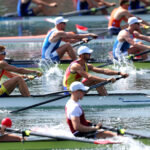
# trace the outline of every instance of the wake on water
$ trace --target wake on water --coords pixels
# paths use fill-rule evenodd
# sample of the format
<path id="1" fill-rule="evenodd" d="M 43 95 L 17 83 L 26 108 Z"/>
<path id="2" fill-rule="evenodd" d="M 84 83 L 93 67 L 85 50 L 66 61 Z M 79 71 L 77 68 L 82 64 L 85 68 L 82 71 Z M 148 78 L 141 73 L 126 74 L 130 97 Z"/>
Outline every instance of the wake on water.
<path id="1" fill-rule="evenodd" d="M 120 144 L 106 145 L 105 147 L 101 148 L 99 146 L 96 148 L 94 149 L 109 150 L 150 150 L 150 146 L 148 146 L 139 141 L 132 138 L 133 137 L 117 136 L 119 137 L 107 138 L 110 140 L 115 142 L 122 143 Z M 47 127 L 49 126 L 41 127 L 36 127 L 32 128 L 32 131 L 37 131 L 44 134 L 44 133 L 46 134 L 50 134 L 55 136 L 74 137 L 70 131 L 68 130 L 70 129 L 65 130 L 63 125 L 58 125 L 54 127 Z"/>

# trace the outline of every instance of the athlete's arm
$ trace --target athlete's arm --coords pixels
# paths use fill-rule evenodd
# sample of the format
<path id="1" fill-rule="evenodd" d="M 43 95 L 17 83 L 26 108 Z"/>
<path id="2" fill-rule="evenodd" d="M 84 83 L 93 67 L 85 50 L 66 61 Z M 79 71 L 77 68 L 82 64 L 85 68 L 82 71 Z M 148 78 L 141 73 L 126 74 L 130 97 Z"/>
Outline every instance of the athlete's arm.
<path id="1" fill-rule="evenodd" d="M 5 61 L 1 61 L 0 66 L 0 68 L 6 70 L 7 71 L 11 71 L 16 73 L 25 74 L 32 74 L 33 73 L 38 75 L 39 77 L 41 73 L 42 76 L 41 72 L 27 69 L 22 68 L 18 68 L 14 66 L 10 65 L 6 62 Z"/>
<path id="2" fill-rule="evenodd" d="M 72 116 L 71 118 L 72 124 L 74 129 L 81 132 L 88 132 L 95 131 L 99 129 L 98 126 L 94 127 L 82 125 L 80 122 L 80 118 L 78 117 Z"/>
<path id="3" fill-rule="evenodd" d="M 135 37 L 139 39 L 144 40 L 148 42 L 150 42 L 150 36 L 146 36 L 141 34 L 137 32 L 134 32 Z"/>
<path id="4" fill-rule="evenodd" d="M 80 64 L 73 64 L 71 67 L 71 72 L 77 72 L 79 74 L 84 78 L 95 81 L 99 80 L 100 82 L 103 81 L 107 81 L 107 79 L 94 76 L 95 75 L 92 75 L 85 71 L 84 70 L 81 66 Z"/>
<path id="5" fill-rule="evenodd" d="M 144 6 L 149 6 L 150 5 L 150 1 L 148 0 L 141 0 L 141 2 L 142 2 L 146 5 Z"/>
<path id="6" fill-rule="evenodd" d="M 97 38 L 97 35 L 93 33 L 83 34 L 73 34 L 69 32 L 59 31 L 55 33 L 51 36 L 50 36 L 49 40 L 52 42 L 56 42 L 60 39 L 63 38 L 66 39 L 64 38 L 70 39 L 68 38 L 72 39 L 76 39 L 81 40 L 84 38 L 89 37 Z"/>
<path id="7" fill-rule="evenodd" d="M 94 0 L 99 3 L 100 7 L 101 5 L 105 5 L 109 7 L 111 6 L 115 6 L 117 4 L 115 3 L 112 2 L 112 3 L 104 1 L 105 0 Z"/>
<path id="8" fill-rule="evenodd" d="M 100 68 L 98 68 L 90 64 L 88 64 L 88 66 L 90 69 L 91 70 L 94 72 L 108 75 L 118 75 L 126 76 L 127 78 L 128 74 L 121 72 L 116 71 L 108 69 Z M 118 73 L 119 73 L 120 74 L 118 74 Z"/>
<path id="9" fill-rule="evenodd" d="M 34 3 L 47 6 L 52 7 L 56 7 L 57 5 L 57 3 L 56 2 L 48 3 L 44 1 L 40 0 L 32 0 Z"/>

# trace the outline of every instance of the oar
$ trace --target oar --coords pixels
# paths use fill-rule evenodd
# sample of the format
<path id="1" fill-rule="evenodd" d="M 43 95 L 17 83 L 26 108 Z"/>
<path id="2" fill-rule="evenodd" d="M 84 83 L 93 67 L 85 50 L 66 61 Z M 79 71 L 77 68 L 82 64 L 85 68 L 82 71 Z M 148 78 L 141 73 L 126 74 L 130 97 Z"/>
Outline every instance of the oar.
<path id="1" fill-rule="evenodd" d="M 95 88 L 106 85 L 107 84 L 111 82 L 111 80 L 108 81 L 102 82 L 101 82 L 97 84 L 90 86 L 88 91 L 94 88 Z M 125 78 L 125 76 L 120 76 L 122 77 L 117 77 L 116 80 L 118 80 L 122 78 Z"/>
<path id="2" fill-rule="evenodd" d="M 49 103 L 63 98 L 70 96 L 71 95 L 62 95 L 64 96 L 60 96 L 46 101 L 42 102 L 32 105 L 31 105 L 27 107 L 22 108 L 14 111 L 9 112 L 11 113 L 17 113 L 21 111 L 22 111 L 35 107 Z"/>
<path id="3" fill-rule="evenodd" d="M 76 16 L 82 14 L 82 15 L 88 13 L 92 12 L 96 12 L 106 8 L 110 8 L 107 6 L 100 6 L 102 7 L 94 8 L 93 8 L 86 10 L 74 11 L 61 14 L 61 16 L 69 17 L 70 16 Z M 59 14 L 59 16 L 60 16 L 60 15 Z"/>
<path id="4" fill-rule="evenodd" d="M 146 54 L 150 52 L 150 50 L 145 50 L 147 51 L 144 51 L 140 53 L 136 54 L 132 54 L 128 56 L 127 55 L 127 59 L 132 60 L 135 58 L 133 57 L 140 56 Z"/>
<path id="5" fill-rule="evenodd" d="M 6 129 L 7 132 L 12 132 L 12 131 L 23 135 L 24 136 L 28 136 L 32 135 L 35 136 L 44 137 L 56 139 L 61 140 L 73 141 L 82 142 L 96 144 L 116 144 L 119 142 L 115 142 L 110 140 L 100 140 L 84 139 L 74 137 L 60 136 L 55 135 L 51 134 L 46 134 L 38 132 L 34 132 L 29 130 L 23 131 L 17 129 L 7 128 Z"/>
<path id="6" fill-rule="evenodd" d="M 103 126 L 101 128 L 105 129 L 119 133 L 123 135 L 125 134 L 128 135 L 135 136 L 139 138 L 148 138 L 149 140 L 150 136 L 140 135 L 142 134 L 133 133 L 125 131 L 125 129 L 119 129 L 111 127 L 101 125 Z"/>
<path id="7" fill-rule="evenodd" d="M 108 66 L 113 64 L 113 62 L 110 62 L 97 66 L 97 68 L 100 68 Z"/>
<path id="8" fill-rule="evenodd" d="M 12 113 L 17 113 L 21 111 L 22 111 L 35 107 L 45 104 L 55 101 L 59 100 L 60 99 L 65 98 L 71 95 L 62 95 L 64 96 L 60 96 L 46 101 L 38 103 L 37 104 L 31 105 L 27 107 L 22 108 L 14 111 L 9 112 Z M 107 84 L 111 82 L 111 79 L 110 81 L 102 82 L 99 83 L 94 85 L 90 86 L 88 91 L 86 92 L 89 92 L 89 90 L 102 86 Z M 118 80 L 122 78 L 125 78 L 125 76 L 122 76 L 115 79 Z M 68 90 L 67 92 L 69 92 Z"/>
<path id="9" fill-rule="evenodd" d="M 149 7 L 136 9 L 130 10 L 129 11 L 129 12 L 134 14 L 137 13 L 145 12 L 150 11 L 150 5 Z"/>

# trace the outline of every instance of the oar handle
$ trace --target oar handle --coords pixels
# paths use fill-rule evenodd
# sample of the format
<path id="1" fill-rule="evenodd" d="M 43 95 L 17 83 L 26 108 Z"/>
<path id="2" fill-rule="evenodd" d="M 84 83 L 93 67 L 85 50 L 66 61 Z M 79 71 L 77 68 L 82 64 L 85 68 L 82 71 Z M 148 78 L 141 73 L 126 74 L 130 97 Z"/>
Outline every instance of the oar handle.
<path id="1" fill-rule="evenodd" d="M 72 47 L 76 47 L 85 43 L 87 42 L 84 41 L 80 41 L 80 42 L 73 44 Z M 94 38 L 88 38 L 87 41 L 88 42 L 92 40 Z"/>
<path id="2" fill-rule="evenodd" d="M 36 78 L 37 76 L 36 74 L 35 77 L 34 75 L 32 79 L 30 79 L 28 78 L 23 81 L 27 82 L 30 81 Z"/>
<path id="3" fill-rule="evenodd" d="M 141 135 L 136 133 L 133 133 L 125 131 L 125 129 L 123 129 L 124 131 L 123 135 L 124 134 L 125 134 L 138 137 L 139 138 L 145 138 L 149 139 L 150 137 L 150 136 Z M 117 134 L 119 129 L 120 131 L 120 129 L 112 127 L 102 125 L 101 127 L 102 129 L 106 129 L 110 131 L 117 132 Z"/>

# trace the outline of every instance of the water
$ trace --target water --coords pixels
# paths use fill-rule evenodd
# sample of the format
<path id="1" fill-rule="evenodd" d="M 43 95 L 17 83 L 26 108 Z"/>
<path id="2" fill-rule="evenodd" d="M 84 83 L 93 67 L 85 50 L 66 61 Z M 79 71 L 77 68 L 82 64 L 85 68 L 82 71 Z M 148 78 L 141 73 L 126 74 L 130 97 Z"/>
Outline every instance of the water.
<path id="1" fill-rule="evenodd" d="M 150 107 L 129 108 L 111 108 L 85 107 L 84 110 L 85 110 L 86 118 L 94 123 L 101 122 L 105 125 L 110 126 L 116 127 L 121 126 L 127 129 L 127 131 L 138 133 L 144 135 L 150 135 L 150 112 L 149 114 Z M 22 129 L 37 129 L 46 132 L 63 135 L 71 136 L 71 134 L 65 120 L 65 114 L 64 107 L 57 107 L 49 109 L 30 109 L 21 113 L 15 114 L 10 114 L 7 112 L 11 110 L 0 110 L 0 121 L 5 117 L 10 117 L 13 122 L 13 128 Z M 132 67 L 128 67 L 123 67 L 119 68 L 122 71 L 129 73 L 130 76 L 126 79 L 120 80 L 113 84 L 105 85 L 108 91 L 122 92 L 129 91 L 149 92 L 150 82 L 150 70 L 136 70 Z M 53 25 L 41 19 L 40 21 L 32 22 L 32 20 L 21 21 L 15 22 L 8 21 L 0 22 L 0 28 L 6 29 L 0 31 L 0 36 L 13 36 L 45 34 Z M 34 80 L 27 83 L 29 87 L 31 94 L 45 94 L 62 90 L 62 80 L 64 72 L 56 66 L 50 69 L 43 77 Z M 6 46 L 9 57 L 15 59 L 30 59 L 34 56 L 39 56 L 41 52 L 42 43 L 2 43 Z M 107 59 L 107 52 L 112 50 L 113 40 L 102 40 L 99 42 L 94 41 L 86 45 L 93 49 L 96 49 L 92 56 L 93 58 Z M 113 145 L 112 147 L 106 146 L 105 150 L 150 150 L 150 148 L 130 138 L 125 140 L 123 145 Z M 108 21 L 101 22 L 101 20 L 97 20 L 95 23 L 86 22 L 81 25 L 85 25 L 87 24 L 92 27 L 93 25 L 101 27 L 106 27 Z M 67 30 L 75 30 L 75 24 L 78 22 L 76 21 L 68 23 Z M 1 11 L 6 11 L 5 5 L 1 5 Z M 118 66 L 114 66 L 114 69 L 118 71 Z M 18 94 L 18 90 L 15 90 L 13 94 Z M 96 74 L 95 75 L 103 77 L 109 77 L 105 76 Z"/>

